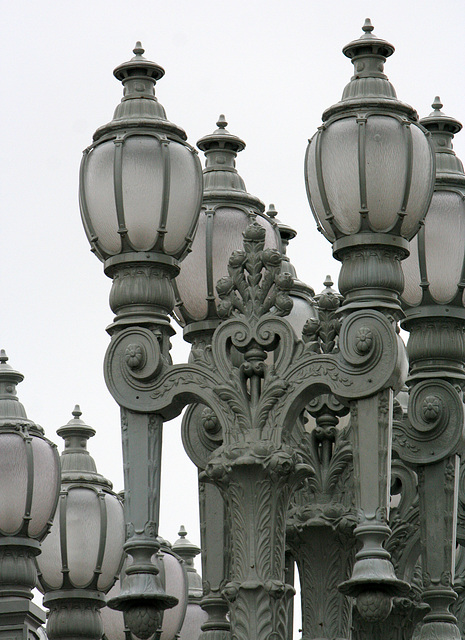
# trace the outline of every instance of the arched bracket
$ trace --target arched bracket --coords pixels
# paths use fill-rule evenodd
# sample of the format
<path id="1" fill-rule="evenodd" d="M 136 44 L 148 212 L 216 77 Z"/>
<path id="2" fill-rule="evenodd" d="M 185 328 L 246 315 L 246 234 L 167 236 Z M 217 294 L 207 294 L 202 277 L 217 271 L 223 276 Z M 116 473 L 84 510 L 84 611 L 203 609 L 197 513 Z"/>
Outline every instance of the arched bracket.
<path id="1" fill-rule="evenodd" d="M 298 340 L 288 322 L 269 313 L 256 322 L 244 317 L 228 319 L 214 333 L 211 346 L 197 352 L 193 363 L 171 366 L 161 354 L 157 336 L 154 331 L 138 327 L 125 329 L 112 337 L 105 361 L 105 377 L 111 393 L 119 404 L 133 411 L 159 413 L 166 420 L 177 416 L 186 404 L 196 402 L 209 406 L 218 418 L 225 436 L 234 428 L 236 440 L 251 431 L 265 438 L 276 437 L 277 425 L 292 425 L 310 400 L 323 392 L 330 392 L 346 400 L 368 397 L 387 387 L 397 387 L 403 382 L 406 365 L 404 347 L 391 320 L 376 310 L 353 312 L 342 323 L 338 351 L 330 354 L 316 354 Z M 260 366 L 260 387 L 258 397 L 252 402 L 244 367 L 234 366 L 231 360 L 231 347 L 247 350 L 248 345 L 257 345 L 265 352 L 274 350 L 274 363 L 263 362 Z"/>
<path id="2" fill-rule="evenodd" d="M 460 451 L 463 446 L 464 438 L 465 414 L 461 391 L 447 381 L 438 379 L 423 380 L 415 385 L 410 394 L 408 409 L 408 417 L 401 422 L 395 421 L 393 427 L 393 446 L 401 459 L 408 463 L 418 465 L 430 464 L 444 459 L 452 454 Z"/>

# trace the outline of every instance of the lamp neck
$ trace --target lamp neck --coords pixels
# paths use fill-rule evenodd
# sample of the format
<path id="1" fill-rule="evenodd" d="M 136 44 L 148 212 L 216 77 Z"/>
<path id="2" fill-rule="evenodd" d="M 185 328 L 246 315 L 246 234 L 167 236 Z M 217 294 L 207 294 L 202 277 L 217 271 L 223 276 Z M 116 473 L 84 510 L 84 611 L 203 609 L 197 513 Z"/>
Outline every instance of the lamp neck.
<path id="1" fill-rule="evenodd" d="M 388 311 L 398 320 L 404 316 L 400 304 L 400 296 L 404 287 L 404 279 L 401 262 L 408 254 L 408 242 L 400 236 L 380 233 L 360 233 L 342 238 L 333 243 L 333 256 L 342 262 L 338 285 L 339 290 L 344 299 L 341 309 L 342 312 L 364 308 L 375 308 Z"/>
<path id="2" fill-rule="evenodd" d="M 409 377 L 410 381 L 433 378 L 445 379 L 464 387 L 465 383 L 465 317 L 447 317 L 447 312 L 435 305 L 435 309 L 429 309 L 431 316 L 428 312 L 428 308 L 424 308 L 424 314 L 412 318 L 408 315 L 402 324 L 409 332 L 407 347 L 410 368 Z"/>
<path id="3" fill-rule="evenodd" d="M 179 267 L 177 261 L 166 255 L 150 252 L 134 252 L 120 254 L 108 259 L 105 263 L 105 273 L 114 280 L 110 294 L 110 307 L 116 316 L 113 323 L 106 329 L 111 335 L 115 330 L 136 325 L 151 328 L 164 327 L 171 336 L 174 332 L 169 322 L 169 316 L 175 307 L 175 297 L 171 280 L 179 273 Z"/>

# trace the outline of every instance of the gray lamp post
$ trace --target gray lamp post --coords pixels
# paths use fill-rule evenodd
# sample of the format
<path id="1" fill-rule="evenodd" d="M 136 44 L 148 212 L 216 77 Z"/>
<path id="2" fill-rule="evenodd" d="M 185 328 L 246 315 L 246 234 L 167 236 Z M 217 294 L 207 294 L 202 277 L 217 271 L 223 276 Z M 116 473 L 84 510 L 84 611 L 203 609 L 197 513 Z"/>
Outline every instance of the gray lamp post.
<path id="1" fill-rule="evenodd" d="M 89 640 L 100 640 L 104 631 L 99 609 L 105 605 L 105 594 L 113 585 L 120 571 L 123 559 L 124 521 L 122 504 L 112 489 L 111 483 L 97 472 L 95 462 L 87 450 L 87 440 L 95 434 L 95 430 L 82 421 L 80 407 L 76 406 L 71 420 L 56 432 L 65 440 L 65 447 L 61 457 L 61 490 L 57 512 L 50 533 L 43 545 L 43 551 L 38 561 L 40 587 L 44 594 L 44 605 L 50 609 L 47 624 L 47 634 L 50 640 L 71 640 L 77 638 Z"/>
<path id="2" fill-rule="evenodd" d="M 95 132 L 93 144 L 84 152 L 80 178 L 80 199 L 83 224 L 92 248 L 105 265 L 105 274 L 114 279 L 109 302 L 117 317 L 109 330 L 112 338 L 105 365 L 107 385 L 121 407 L 125 485 L 126 551 L 133 559 L 122 582 L 121 594 L 110 601 L 109 605 L 123 611 L 129 627 L 138 638 L 148 638 L 159 628 L 163 611 L 175 605 L 177 600 L 164 592 L 157 578 L 158 569 L 150 559 L 159 550 L 158 532 L 162 418 L 159 413 L 148 410 L 140 400 L 140 388 L 155 377 L 169 356 L 169 338 L 173 331 L 168 320 L 175 303 L 171 280 L 179 271 L 178 262 L 188 250 L 196 227 L 202 192 L 202 174 L 197 154 L 187 143 L 184 131 L 166 119 L 165 111 L 155 97 L 154 85 L 164 74 L 162 67 L 143 58 L 144 51 L 137 42 L 133 58 L 115 69 L 114 74 L 124 85 L 124 95 L 112 121 Z"/>
<path id="3" fill-rule="evenodd" d="M 464 419 L 463 390 L 465 382 L 465 297 L 465 176 L 462 164 L 453 151 L 452 138 L 463 127 L 456 119 L 445 115 L 437 97 L 433 104 L 433 113 L 420 121 L 431 133 L 436 155 L 436 180 L 433 196 L 424 225 L 416 239 L 411 242 L 411 254 L 404 264 L 406 285 L 403 295 L 406 317 L 402 325 L 410 332 L 408 350 L 410 363 L 408 419 L 396 426 L 395 444 L 401 458 L 415 469 L 418 476 L 421 556 L 423 584 L 423 601 L 431 608 L 424 618 L 420 638 L 460 638 L 460 633 L 456 625 L 456 619 L 449 609 L 456 597 L 453 587 L 455 567 L 459 457 L 464 445 Z"/>
<path id="4" fill-rule="evenodd" d="M 394 89 L 383 72 L 385 59 L 395 51 L 392 45 L 374 36 L 368 19 L 363 28 L 363 36 L 347 45 L 343 51 L 354 62 L 355 74 L 345 89 L 340 102 L 326 110 L 323 116 L 324 124 L 309 144 L 306 160 L 306 178 L 310 203 L 320 229 L 333 243 L 333 255 L 342 262 L 338 288 L 345 299 L 340 314 L 347 322 L 361 314 L 379 314 L 378 319 L 394 322 L 402 317 L 399 296 L 403 289 L 402 259 L 408 255 L 408 240 L 414 236 L 431 200 L 434 174 L 434 156 L 431 146 L 414 110 L 398 100 Z M 401 345 L 397 354 L 397 375 L 378 391 L 373 388 L 369 398 L 351 405 L 351 422 L 353 431 L 355 498 L 360 520 L 354 533 L 363 546 L 357 554 L 352 577 L 340 587 L 346 594 L 357 597 L 357 605 L 362 615 L 376 619 L 387 616 L 391 607 L 389 595 L 400 595 L 408 591 L 408 585 L 396 579 L 388 554 L 382 544 L 389 534 L 387 523 L 390 480 L 390 463 L 393 391 L 405 375 L 406 359 Z M 377 338 L 368 322 L 356 330 L 353 356 L 361 358 L 374 349 Z M 396 348 L 384 341 L 382 348 L 385 352 Z"/>
<path id="5" fill-rule="evenodd" d="M 338 590 L 338 585 L 349 578 L 354 561 L 355 541 L 353 533 L 356 523 L 356 516 L 353 503 L 354 490 L 353 481 L 353 452 L 351 444 L 350 428 L 339 420 L 348 415 L 348 407 L 339 402 L 332 394 L 322 394 L 307 405 L 307 424 L 300 434 L 300 453 L 316 473 L 294 494 L 287 517 L 287 541 L 299 571 L 301 594 L 302 620 L 302 638 L 349 638 L 352 618 L 352 601 Z M 332 288 L 333 283 L 328 275 L 323 293 L 317 296 L 317 318 L 310 318 L 304 328 L 303 339 L 313 338 L 312 345 L 317 350 L 325 349 L 331 352 L 334 348 L 340 322 L 338 315 L 341 299 Z"/>
<path id="6" fill-rule="evenodd" d="M 244 249 L 232 252 L 227 275 L 218 280 L 216 312 L 221 321 L 211 336 L 211 343 L 197 341 L 189 364 L 171 365 L 168 353 L 169 326 L 166 315 L 173 308 L 169 277 L 176 272 L 172 257 L 181 257 L 186 247 L 185 239 L 166 243 L 170 229 L 191 229 L 199 203 L 196 190 L 182 189 L 184 210 L 173 210 L 179 224 L 160 223 L 164 216 L 150 220 L 148 204 L 166 201 L 167 181 L 151 179 L 148 195 L 140 186 L 141 169 L 134 170 L 137 147 L 144 159 L 149 141 L 128 142 L 143 135 L 146 127 L 163 131 L 183 154 L 190 152 L 159 110 L 152 120 L 140 117 L 140 91 L 153 102 L 148 90 L 160 75 L 159 67 L 142 59 L 137 48 L 135 59 L 117 69 L 128 91 L 113 123 L 97 131 L 95 144 L 85 156 L 81 177 L 81 201 L 84 223 L 94 249 L 105 262 L 106 273 L 115 278 L 110 303 L 117 314 L 105 365 L 107 384 L 122 408 L 128 538 L 125 547 L 135 561 L 127 569 L 120 596 L 109 603 L 124 610 L 129 627 L 142 640 L 158 629 L 159 612 L 174 603 L 160 588 L 150 559 L 156 547 L 161 420 L 175 417 L 186 404 L 205 404 L 209 412 L 205 419 L 213 438 L 188 451 L 199 467 L 201 480 L 214 486 L 224 497 L 225 517 L 216 509 L 231 538 L 226 561 L 228 582 L 220 581 L 217 589 L 229 602 L 232 635 L 239 640 L 285 637 L 287 629 L 287 602 L 292 590 L 285 582 L 285 527 L 290 497 L 306 475 L 316 474 L 309 464 L 304 464 L 292 435 L 304 410 L 319 396 L 332 393 L 344 406 L 350 406 L 353 437 L 355 498 L 358 520 L 355 535 L 360 544 L 351 578 L 339 586 L 344 593 L 356 597 L 360 613 L 370 621 L 387 617 L 393 595 L 405 593 L 409 585 L 397 579 L 384 543 L 391 530 L 387 526 L 393 395 L 404 384 L 407 361 L 396 323 L 402 316 L 399 297 L 404 285 L 400 261 L 408 255 L 408 241 L 415 235 L 431 199 L 434 176 L 434 153 L 413 109 L 398 100 L 382 68 L 394 48 L 372 34 L 371 23 L 365 23 L 363 36 L 343 49 L 355 65 L 355 74 L 339 102 L 324 113 L 324 124 L 308 146 L 305 175 L 312 209 L 342 266 L 339 287 L 344 296 L 337 339 L 328 347 L 315 321 L 302 342 L 284 317 L 292 310 L 293 275 L 283 270 L 281 252 L 265 246 L 267 230 L 255 221 L 243 231 Z M 220 121 L 213 145 L 208 147 L 215 172 L 233 176 L 233 160 L 239 148 Z M 133 176 L 136 194 L 131 200 L 142 206 L 140 235 L 123 197 L 133 187 L 121 188 L 127 176 Z M 191 274 L 185 261 L 182 276 L 192 283 L 198 273 L 193 260 Z M 184 436 L 194 441 L 195 421 L 185 422 Z M 207 290 L 206 312 L 214 306 L 212 287 Z M 125 171 L 126 139 L 129 158 L 133 158 Z M 192 174 L 197 176 L 197 164 L 191 164 Z M 114 132 L 123 132 L 123 142 Z"/>
<path id="7" fill-rule="evenodd" d="M 32 602 L 32 589 L 36 586 L 37 578 L 36 557 L 41 551 L 40 544 L 48 533 L 58 500 L 60 476 L 58 455 L 55 445 L 46 439 L 42 428 L 27 418 L 25 409 L 16 396 L 16 387 L 23 379 L 23 375 L 8 365 L 8 359 L 3 348 L 0 353 L 0 574 L 0 638 L 7 640 L 26 640 L 38 638 L 38 630 L 44 621 L 43 611 Z"/>
<path id="8" fill-rule="evenodd" d="M 245 148 L 245 142 L 227 130 L 224 116 L 220 115 L 217 123 L 218 129 L 198 140 L 198 147 L 205 153 L 204 184 L 203 198 L 198 227 L 191 252 L 183 262 L 183 266 L 176 280 L 178 303 L 177 310 L 180 321 L 184 324 L 184 338 L 192 344 L 192 359 L 198 349 L 210 345 L 213 332 L 220 322 L 218 314 L 219 296 L 214 286 L 219 278 L 227 275 L 229 255 L 235 249 L 241 246 L 243 233 L 251 221 L 257 221 L 265 231 L 265 246 L 276 250 L 281 243 L 276 224 L 263 215 L 264 205 L 258 198 L 247 191 L 244 181 L 236 167 L 237 154 Z M 228 605 L 220 590 L 228 575 L 229 538 L 227 517 L 222 496 L 214 485 L 199 483 L 203 580 L 205 586 L 202 606 L 209 616 L 202 626 L 204 640 L 229 637 L 230 624 L 227 619 Z M 205 469 L 209 457 L 222 443 L 223 438 L 220 424 L 211 409 L 202 404 L 196 404 L 189 407 L 184 416 L 182 426 L 183 444 L 188 455 L 201 472 Z M 241 354 L 234 349 L 235 362 L 242 362 Z"/>

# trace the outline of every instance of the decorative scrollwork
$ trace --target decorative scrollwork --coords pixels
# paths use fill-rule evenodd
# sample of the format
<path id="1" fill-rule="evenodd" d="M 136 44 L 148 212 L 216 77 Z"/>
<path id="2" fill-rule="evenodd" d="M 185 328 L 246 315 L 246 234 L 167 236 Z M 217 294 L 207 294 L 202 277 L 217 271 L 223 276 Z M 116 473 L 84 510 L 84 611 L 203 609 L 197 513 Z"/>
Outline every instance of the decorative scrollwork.
<path id="1" fill-rule="evenodd" d="M 415 464 L 427 464 L 439 461 L 459 450 L 462 445 L 464 423 L 464 407 L 461 395 L 452 384 L 444 380 L 434 379 L 416 383 L 411 391 L 408 410 L 408 419 L 394 422 L 394 438 L 393 445 L 403 460 Z"/>
<path id="2" fill-rule="evenodd" d="M 147 388 L 160 373 L 164 363 L 159 344 L 158 337 L 154 332 L 142 327 L 131 327 L 113 335 L 105 357 L 104 368 L 106 382 L 110 391 L 119 404 L 131 409 L 140 409 L 140 403 L 136 402 L 129 406 L 128 399 L 136 395 L 139 390 Z"/>
<path id="3" fill-rule="evenodd" d="M 346 361 L 356 366 L 362 366 L 368 362 L 374 367 L 380 360 L 384 349 L 396 351 L 395 336 L 392 330 L 392 326 L 383 315 L 375 311 L 366 310 L 353 313 L 346 319 L 341 328 L 339 343 L 341 353 Z"/>
<path id="4" fill-rule="evenodd" d="M 181 430 L 183 443 L 185 449 L 189 457 L 199 469 L 204 469 L 211 454 L 216 449 L 222 444 L 223 438 L 221 426 L 216 415 L 210 408 L 200 404 L 192 404 L 187 409 L 183 417 Z"/>

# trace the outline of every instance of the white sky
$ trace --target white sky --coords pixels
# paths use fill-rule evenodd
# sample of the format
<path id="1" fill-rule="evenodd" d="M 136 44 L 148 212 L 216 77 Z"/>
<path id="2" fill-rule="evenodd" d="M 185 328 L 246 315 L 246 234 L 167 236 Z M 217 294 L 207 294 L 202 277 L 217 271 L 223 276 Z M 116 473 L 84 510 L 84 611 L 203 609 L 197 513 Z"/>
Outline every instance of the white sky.
<path id="1" fill-rule="evenodd" d="M 339 265 L 332 260 L 329 244 L 317 233 L 306 198 L 303 177 L 303 160 L 307 141 L 319 125 L 322 111 L 338 100 L 352 73 L 352 64 L 340 51 L 345 44 L 360 36 L 365 17 L 371 17 L 377 35 L 390 41 L 397 49 L 385 68 L 401 99 L 413 105 L 422 116 L 429 114 L 434 96 L 440 94 L 445 112 L 465 122 L 465 1 L 386 1 L 242 0 L 231 2 L 204 0 L 141 0 L 1 1 L 2 28 L 1 44 L 2 74 L 0 177 L 1 211 L 0 284 L 0 346 L 6 349 L 12 366 L 27 376 L 18 391 L 29 417 L 43 426 L 49 438 L 58 441 L 55 430 L 70 419 L 75 402 L 81 405 L 84 419 L 98 430 L 89 447 L 101 472 L 113 481 L 117 491 L 122 488 L 119 412 L 103 381 L 102 362 L 109 338 L 104 329 L 113 320 L 108 304 L 109 283 L 98 260 L 91 253 L 80 222 L 77 193 L 79 162 L 97 127 L 109 121 L 121 96 L 121 84 L 111 75 L 114 67 L 130 58 L 136 40 L 141 40 L 148 58 L 164 66 L 167 75 L 157 84 L 157 95 L 171 120 L 185 129 L 192 144 L 214 129 L 218 114 L 225 113 L 231 131 L 246 141 L 247 147 L 238 157 L 238 169 L 251 193 L 276 206 L 281 219 L 299 231 L 288 252 L 301 278 L 320 291 L 326 273 L 337 275 Z M 199 543 L 196 471 L 181 449 L 178 420 L 166 425 L 160 534 L 174 542 L 180 523 L 185 524 L 191 540 Z M 173 360 L 182 362 L 188 353 L 180 334 L 174 339 Z M 465 133 L 459 134 L 454 148 L 465 161 Z"/>

